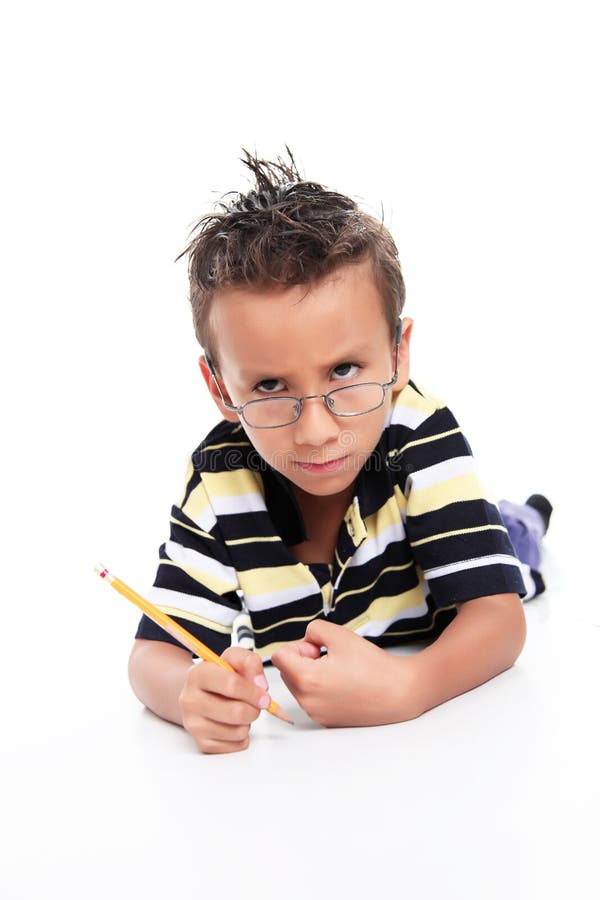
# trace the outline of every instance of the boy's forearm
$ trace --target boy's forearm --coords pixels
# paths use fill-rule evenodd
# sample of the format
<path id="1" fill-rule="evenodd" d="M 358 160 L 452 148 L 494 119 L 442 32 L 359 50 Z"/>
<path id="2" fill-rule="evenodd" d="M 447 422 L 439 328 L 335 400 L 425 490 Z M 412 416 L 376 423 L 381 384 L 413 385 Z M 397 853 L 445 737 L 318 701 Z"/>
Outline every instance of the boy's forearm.
<path id="1" fill-rule="evenodd" d="M 517 594 L 505 594 L 473 599 L 459 606 L 456 617 L 436 641 L 413 658 L 416 670 L 417 704 L 419 711 L 423 712 L 479 685 L 512 666 L 522 650 L 526 635 L 526 625 L 521 601 Z"/>
<path id="2" fill-rule="evenodd" d="M 162 718 L 180 725 L 183 724 L 179 698 L 192 663 L 192 656 L 188 651 L 166 642 L 137 639 L 129 659 L 129 678 L 132 689 L 140 701 L 153 712 Z"/>

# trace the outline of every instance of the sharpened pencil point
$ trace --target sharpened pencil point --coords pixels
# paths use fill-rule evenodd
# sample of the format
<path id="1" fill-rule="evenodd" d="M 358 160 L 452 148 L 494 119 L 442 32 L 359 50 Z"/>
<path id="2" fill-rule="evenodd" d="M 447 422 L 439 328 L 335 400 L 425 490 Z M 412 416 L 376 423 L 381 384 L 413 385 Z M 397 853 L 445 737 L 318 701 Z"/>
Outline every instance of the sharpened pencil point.
<path id="1" fill-rule="evenodd" d="M 270 713 L 281 720 L 293 725 L 294 723 L 293 721 L 274 700 L 270 705 L 266 710 Z"/>

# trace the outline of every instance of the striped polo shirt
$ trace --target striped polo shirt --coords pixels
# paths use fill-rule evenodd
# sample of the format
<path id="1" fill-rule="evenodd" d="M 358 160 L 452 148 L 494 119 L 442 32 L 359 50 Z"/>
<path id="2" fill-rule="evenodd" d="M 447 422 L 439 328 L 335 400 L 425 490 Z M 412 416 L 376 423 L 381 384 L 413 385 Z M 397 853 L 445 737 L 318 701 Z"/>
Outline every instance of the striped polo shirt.
<path id="1" fill-rule="evenodd" d="M 470 447 L 452 413 L 444 404 L 411 381 L 394 398 L 379 443 L 357 476 L 353 499 L 340 526 L 333 564 L 299 562 L 288 549 L 306 539 L 305 525 L 288 479 L 269 466 L 256 452 L 241 424 L 221 421 L 191 456 L 181 501 L 172 508 L 169 540 L 160 547 L 158 572 L 149 599 L 219 654 L 231 644 L 240 621 L 252 636 L 256 650 L 266 662 L 281 643 L 302 639 L 309 621 L 321 617 L 342 625 L 383 646 L 408 640 L 428 639 L 437 636 L 456 614 L 456 604 L 479 596 L 510 592 L 529 596 L 509 537 L 494 501 L 485 494 L 475 471 Z M 135 636 L 178 643 L 144 615 Z"/>

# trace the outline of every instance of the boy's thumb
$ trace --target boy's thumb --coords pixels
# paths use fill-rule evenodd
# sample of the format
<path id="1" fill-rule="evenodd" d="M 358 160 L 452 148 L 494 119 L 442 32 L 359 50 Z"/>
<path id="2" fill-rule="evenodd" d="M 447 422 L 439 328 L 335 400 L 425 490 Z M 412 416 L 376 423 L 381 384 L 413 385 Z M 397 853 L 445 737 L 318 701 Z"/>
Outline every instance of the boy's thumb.
<path id="1" fill-rule="evenodd" d="M 306 629 L 305 640 L 310 642 L 320 647 L 334 647 L 340 634 L 340 630 L 341 626 L 322 619 L 316 619 L 311 622 Z"/>

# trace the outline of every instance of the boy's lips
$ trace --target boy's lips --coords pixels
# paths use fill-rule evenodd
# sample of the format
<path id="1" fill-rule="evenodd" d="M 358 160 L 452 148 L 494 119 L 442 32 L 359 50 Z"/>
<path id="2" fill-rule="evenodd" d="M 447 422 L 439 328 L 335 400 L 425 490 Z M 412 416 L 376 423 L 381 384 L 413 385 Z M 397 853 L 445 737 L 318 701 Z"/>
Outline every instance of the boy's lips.
<path id="1" fill-rule="evenodd" d="M 297 461 L 296 465 L 305 471 L 320 472 L 318 471 L 326 472 L 333 471 L 340 468 L 349 457 L 346 455 L 341 457 L 326 461 L 322 463 L 308 462 Z"/>

